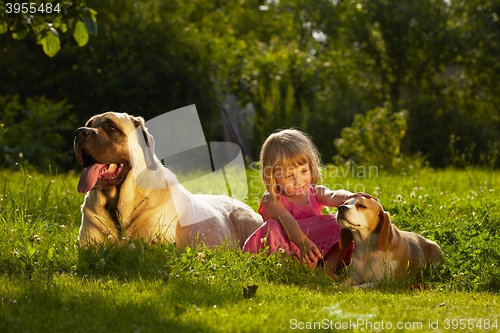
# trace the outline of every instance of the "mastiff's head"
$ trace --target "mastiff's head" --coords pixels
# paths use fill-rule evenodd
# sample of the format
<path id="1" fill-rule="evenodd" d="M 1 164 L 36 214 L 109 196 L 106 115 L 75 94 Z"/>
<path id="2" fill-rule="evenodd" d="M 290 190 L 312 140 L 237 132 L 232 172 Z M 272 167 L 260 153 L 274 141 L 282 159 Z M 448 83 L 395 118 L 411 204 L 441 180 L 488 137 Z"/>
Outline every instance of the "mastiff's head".
<path id="1" fill-rule="evenodd" d="M 78 187 L 80 193 L 87 193 L 94 188 L 105 188 L 119 185 L 124 181 L 132 167 L 134 156 L 134 151 L 140 150 L 142 159 L 148 167 L 154 167 L 154 152 L 147 148 L 152 146 L 153 140 L 144 127 L 144 119 L 140 117 L 135 117 L 125 113 L 108 112 L 89 118 L 85 126 L 77 129 L 75 133 L 74 147 L 77 163 L 83 170 Z M 137 135 L 138 131 L 142 135 Z"/>

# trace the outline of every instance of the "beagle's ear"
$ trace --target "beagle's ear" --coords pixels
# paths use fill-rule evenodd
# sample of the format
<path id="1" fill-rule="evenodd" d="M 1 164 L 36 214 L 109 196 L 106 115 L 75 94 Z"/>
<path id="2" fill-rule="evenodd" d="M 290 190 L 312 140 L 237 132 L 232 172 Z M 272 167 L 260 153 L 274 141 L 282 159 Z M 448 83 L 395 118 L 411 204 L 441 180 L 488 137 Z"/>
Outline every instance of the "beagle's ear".
<path id="1" fill-rule="evenodd" d="M 136 127 L 140 127 L 145 141 L 146 146 L 143 150 L 146 163 L 149 170 L 154 171 L 157 169 L 157 163 L 155 162 L 154 147 L 155 143 L 153 138 L 151 134 L 147 130 L 144 124 L 144 119 L 141 117 L 133 117 L 132 119 Z"/>
<path id="2" fill-rule="evenodd" d="M 380 218 L 379 222 L 380 226 L 380 231 L 378 241 L 378 247 L 384 252 L 386 252 L 389 248 L 392 242 L 394 236 L 393 231 L 392 225 L 390 220 L 390 216 L 388 212 L 383 211 L 379 214 Z"/>
<path id="3" fill-rule="evenodd" d="M 339 249 L 342 250 L 346 249 L 351 243 L 353 240 L 353 236 L 351 230 L 343 228 L 341 228 L 340 234 Z"/>

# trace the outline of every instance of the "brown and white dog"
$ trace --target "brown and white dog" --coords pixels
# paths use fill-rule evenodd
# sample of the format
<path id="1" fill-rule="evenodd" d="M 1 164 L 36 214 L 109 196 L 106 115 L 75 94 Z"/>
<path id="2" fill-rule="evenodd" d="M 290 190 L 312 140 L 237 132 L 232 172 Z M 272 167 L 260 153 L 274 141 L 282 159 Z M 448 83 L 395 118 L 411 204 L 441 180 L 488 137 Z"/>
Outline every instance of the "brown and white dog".
<path id="1" fill-rule="evenodd" d="M 345 285 L 349 287 L 370 288 L 376 287 L 380 282 L 388 280 L 401 280 L 409 274 L 416 276 L 423 267 L 432 264 L 443 264 L 443 259 L 441 250 L 438 244 L 412 232 L 402 231 L 391 223 L 389 213 L 385 211 L 377 200 L 362 197 L 347 200 L 343 205 L 339 206 L 337 214 L 337 222 L 342 226 L 340 244 L 341 249 L 347 247 L 354 239 L 355 249 L 352 258 L 349 273 L 349 277 Z"/>
<path id="2" fill-rule="evenodd" d="M 192 194 L 183 187 L 172 172 L 163 166 L 154 153 L 154 140 L 145 127 L 143 118 L 131 116 L 125 113 L 107 112 L 93 117 L 75 133 L 75 152 L 78 165 L 84 169 L 78 186 L 78 191 L 86 194 L 82 208 L 82 220 L 78 239 L 82 246 L 99 244 L 106 240 L 113 242 L 126 238 L 143 239 L 153 242 L 158 241 L 174 241 L 179 247 L 203 244 L 212 247 L 226 243 L 233 247 L 242 246 L 247 237 L 262 224 L 262 218 L 247 205 L 240 201 L 223 195 L 214 195 Z"/>

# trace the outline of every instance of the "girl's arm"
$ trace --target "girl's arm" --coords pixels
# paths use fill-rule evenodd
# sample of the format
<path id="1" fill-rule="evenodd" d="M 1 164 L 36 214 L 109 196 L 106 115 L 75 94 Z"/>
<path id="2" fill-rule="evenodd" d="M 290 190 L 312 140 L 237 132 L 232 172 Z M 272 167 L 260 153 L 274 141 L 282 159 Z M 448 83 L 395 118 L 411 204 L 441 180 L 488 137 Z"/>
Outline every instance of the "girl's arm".
<path id="1" fill-rule="evenodd" d="M 301 252 L 301 260 L 308 264 L 310 266 L 315 266 L 318 260 L 322 258 L 321 252 L 319 250 L 315 245 L 302 231 L 296 220 L 284 206 L 281 201 L 274 201 L 268 192 L 263 195 L 262 201 L 263 209 L 270 218 L 278 220 L 282 226 L 285 234 L 292 242 L 298 246 Z"/>
<path id="2" fill-rule="evenodd" d="M 347 200 L 351 198 L 358 197 L 372 198 L 373 199 L 378 200 L 370 195 L 362 192 L 353 193 L 349 191 L 344 190 L 340 190 L 332 191 L 328 187 L 320 185 L 316 185 L 316 191 L 317 199 L 319 203 L 325 206 L 332 207 L 337 207 L 343 204 Z"/>

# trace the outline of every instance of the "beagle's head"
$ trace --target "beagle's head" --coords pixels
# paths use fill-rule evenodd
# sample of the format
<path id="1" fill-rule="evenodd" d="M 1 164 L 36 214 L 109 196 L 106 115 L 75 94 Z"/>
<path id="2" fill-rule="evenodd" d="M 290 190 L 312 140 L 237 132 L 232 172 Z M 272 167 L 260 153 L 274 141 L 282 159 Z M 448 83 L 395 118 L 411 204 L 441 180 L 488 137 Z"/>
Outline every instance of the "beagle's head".
<path id="1" fill-rule="evenodd" d="M 378 241 L 378 245 L 381 250 L 386 251 L 392 240 L 392 231 L 389 213 L 385 211 L 380 203 L 376 200 L 369 198 L 362 197 L 358 198 L 352 198 L 346 201 L 342 205 L 338 207 L 337 218 L 337 222 L 342 226 L 341 235 L 340 247 L 343 248 L 347 247 L 353 239 L 352 234 L 353 231 L 359 231 L 362 235 L 375 234 L 379 236 Z"/>

